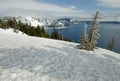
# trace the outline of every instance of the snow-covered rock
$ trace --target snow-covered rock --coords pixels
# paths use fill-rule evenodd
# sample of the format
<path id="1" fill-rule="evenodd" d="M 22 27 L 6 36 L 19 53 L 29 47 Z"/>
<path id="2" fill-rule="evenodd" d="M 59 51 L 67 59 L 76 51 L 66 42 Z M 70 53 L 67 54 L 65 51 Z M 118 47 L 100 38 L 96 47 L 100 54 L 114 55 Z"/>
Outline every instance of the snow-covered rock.
<path id="1" fill-rule="evenodd" d="M 59 22 L 54 25 L 56 26 L 66 26 L 61 22 Z"/>
<path id="2" fill-rule="evenodd" d="M 39 25 L 39 26 L 43 26 L 47 25 L 47 22 L 45 21 L 39 21 L 39 20 L 32 17 L 18 17 L 17 20 L 21 20 L 23 23 L 27 23 L 31 25 L 31 26 L 35 26 L 35 27 Z"/>
<path id="3" fill-rule="evenodd" d="M 89 51 L 81 50 L 76 48 L 77 43 L 66 42 L 62 41 L 54 40 L 50 39 L 33 37 L 29 36 L 19 35 L 10 34 L 0 30 L 0 81 L 119 81 L 120 79 L 120 55 L 116 53 L 103 49 L 99 48 L 94 51 Z"/>

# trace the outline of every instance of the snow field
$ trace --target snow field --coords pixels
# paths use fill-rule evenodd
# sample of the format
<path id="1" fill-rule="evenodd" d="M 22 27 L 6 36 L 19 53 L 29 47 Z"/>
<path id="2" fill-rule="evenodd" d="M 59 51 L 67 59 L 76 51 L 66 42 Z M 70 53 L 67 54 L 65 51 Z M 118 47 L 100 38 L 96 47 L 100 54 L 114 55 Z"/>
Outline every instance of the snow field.
<path id="1" fill-rule="evenodd" d="M 120 79 L 120 55 L 116 53 L 103 49 L 99 48 L 94 51 L 89 51 L 81 50 L 76 48 L 77 43 L 66 42 L 62 41 L 54 40 L 50 39 L 33 37 L 25 35 L 18 35 L 6 33 L 4 31 L 0 31 L 0 81 L 119 81 Z"/>

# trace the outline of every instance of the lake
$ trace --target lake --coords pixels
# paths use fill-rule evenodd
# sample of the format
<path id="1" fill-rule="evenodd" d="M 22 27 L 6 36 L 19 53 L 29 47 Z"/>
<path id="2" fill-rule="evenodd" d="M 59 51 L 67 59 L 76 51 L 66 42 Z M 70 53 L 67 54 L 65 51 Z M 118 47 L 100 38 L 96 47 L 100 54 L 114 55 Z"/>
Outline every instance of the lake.
<path id="1" fill-rule="evenodd" d="M 120 53 L 120 24 L 109 23 L 105 24 L 106 23 L 102 23 L 99 25 L 99 29 L 100 37 L 99 37 L 97 46 L 103 48 L 105 48 L 105 50 L 112 37 L 113 33 L 115 34 L 115 45 L 113 49 L 113 51 L 118 52 L 116 53 Z M 82 36 L 84 25 L 84 23 L 78 23 L 80 24 L 75 24 L 68 26 L 70 27 L 64 28 L 56 29 L 60 34 L 61 35 L 65 36 L 64 37 L 69 39 L 73 41 L 74 42 L 75 42 L 79 43 L 80 41 L 80 37 Z M 46 33 L 47 31 L 50 35 L 54 30 L 55 29 L 46 29 Z M 89 26 L 90 26 L 89 22 L 88 25 Z M 88 28 L 89 30 L 89 27 Z"/>

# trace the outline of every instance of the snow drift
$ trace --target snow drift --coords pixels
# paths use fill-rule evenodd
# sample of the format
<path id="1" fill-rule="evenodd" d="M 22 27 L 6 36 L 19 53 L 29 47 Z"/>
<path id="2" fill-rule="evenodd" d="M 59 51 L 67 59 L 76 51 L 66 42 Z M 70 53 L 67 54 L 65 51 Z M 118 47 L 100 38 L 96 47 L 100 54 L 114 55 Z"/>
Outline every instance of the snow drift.
<path id="1" fill-rule="evenodd" d="M 120 79 L 120 55 L 116 53 L 103 49 L 99 48 L 92 52 L 93 51 L 87 51 L 81 50 L 76 48 L 77 43 L 73 43 L 60 41 L 56 40 L 41 38 L 34 37 L 22 35 L 16 35 L 3 32 L 5 31 L 0 31 L 0 81 L 119 81 Z"/>

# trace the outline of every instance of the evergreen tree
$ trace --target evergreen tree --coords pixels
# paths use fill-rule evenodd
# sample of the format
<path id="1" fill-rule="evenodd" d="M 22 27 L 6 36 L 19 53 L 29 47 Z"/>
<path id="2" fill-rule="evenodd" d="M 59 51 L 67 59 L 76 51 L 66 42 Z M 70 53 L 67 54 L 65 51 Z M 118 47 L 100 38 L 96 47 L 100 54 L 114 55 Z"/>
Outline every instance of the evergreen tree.
<path id="1" fill-rule="evenodd" d="M 83 35 L 81 38 L 81 45 L 78 45 L 78 48 L 88 50 L 94 50 L 95 46 L 96 47 L 98 36 L 99 38 L 99 32 L 98 34 L 99 29 L 98 24 L 98 20 L 97 22 L 99 12 L 97 11 L 95 16 L 92 21 L 91 24 L 89 35 L 87 33 L 86 26 L 85 24 Z"/>
<path id="2" fill-rule="evenodd" d="M 41 37 L 41 29 L 39 25 L 38 25 L 36 29 L 35 29 L 37 36 Z"/>
<path id="3" fill-rule="evenodd" d="M 2 24 L 2 28 L 5 29 L 9 28 L 8 27 L 8 25 L 6 21 L 5 20 Z"/>
<path id="4" fill-rule="evenodd" d="M 110 42 L 108 43 L 107 48 L 107 49 L 112 51 L 115 45 L 115 35 L 113 35 Z"/>
<path id="5" fill-rule="evenodd" d="M 7 29 L 9 28 L 8 21 L 3 21 L 5 20 L 0 19 L 0 28 Z"/>
<path id="6" fill-rule="evenodd" d="M 0 20 L 0 28 L 4 28 L 2 26 L 3 22 L 1 18 Z"/>
<path id="7" fill-rule="evenodd" d="M 45 34 L 45 30 L 43 26 L 41 30 L 43 34 L 44 32 Z"/>
<path id="8" fill-rule="evenodd" d="M 13 17 L 13 21 L 12 26 L 14 28 L 14 32 L 18 33 L 19 27 L 18 23 L 17 22 L 15 17 Z"/>
<path id="9" fill-rule="evenodd" d="M 52 39 L 60 39 L 60 34 L 56 31 L 54 31 L 51 36 Z"/>
<path id="10" fill-rule="evenodd" d="M 88 50 L 89 48 L 88 44 L 89 46 L 89 41 L 87 31 L 87 24 L 85 24 L 83 34 L 81 38 L 81 44 L 79 48 Z"/>
<path id="11" fill-rule="evenodd" d="M 13 25 L 13 21 L 10 19 L 8 19 L 8 25 L 10 28 L 14 28 L 12 27 Z"/>
<path id="12" fill-rule="evenodd" d="M 90 32 L 89 37 L 89 49 L 87 50 L 92 50 L 96 47 L 98 36 L 99 38 L 99 32 L 98 34 L 99 29 L 98 24 L 98 16 L 99 12 L 97 11 L 95 16 L 92 21 Z"/>

